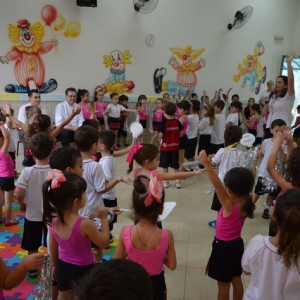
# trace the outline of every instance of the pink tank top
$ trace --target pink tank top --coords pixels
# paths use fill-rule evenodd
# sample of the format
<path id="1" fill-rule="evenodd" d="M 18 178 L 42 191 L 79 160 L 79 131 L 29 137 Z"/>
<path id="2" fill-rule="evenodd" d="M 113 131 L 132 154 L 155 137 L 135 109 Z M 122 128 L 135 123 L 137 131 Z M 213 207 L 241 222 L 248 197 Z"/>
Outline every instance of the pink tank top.
<path id="1" fill-rule="evenodd" d="M 164 262 L 168 248 L 168 231 L 164 229 L 160 230 L 162 234 L 161 239 L 159 246 L 155 249 L 151 251 L 145 251 L 137 249 L 131 244 L 131 233 L 132 225 L 127 225 L 124 230 L 123 237 L 123 242 L 129 259 L 143 266 L 150 276 L 159 275 L 162 271 Z"/>
<path id="2" fill-rule="evenodd" d="M 183 115 L 179 117 L 183 117 L 184 118 L 184 122 L 182 132 L 182 134 L 186 134 L 188 125 L 189 125 L 189 120 L 187 115 Z"/>
<path id="3" fill-rule="evenodd" d="M 8 154 L 7 156 L 3 154 L 2 150 L 0 150 L 0 177 L 7 177 L 9 178 L 14 177 L 14 163 L 10 155 Z"/>
<path id="4" fill-rule="evenodd" d="M 216 239 L 224 241 L 231 241 L 236 239 L 240 237 L 241 235 L 241 231 L 245 221 L 246 217 L 242 218 L 239 215 L 239 209 L 238 205 L 234 202 L 233 209 L 231 215 L 227 217 L 223 217 L 223 206 L 220 210 L 218 214 L 216 226 Z"/>
<path id="5" fill-rule="evenodd" d="M 95 103 L 96 109 L 96 114 L 97 118 L 104 118 L 103 112 L 104 112 L 107 106 L 107 104 L 103 102 L 104 103 L 95 102 L 96 104 Z"/>
<path id="6" fill-rule="evenodd" d="M 54 237 L 59 247 L 59 258 L 63 261 L 74 265 L 81 266 L 85 266 L 93 264 L 94 261 L 91 247 L 91 243 L 89 238 L 81 235 L 80 231 L 80 227 L 81 223 L 84 218 L 79 217 L 75 223 L 71 234 L 69 238 L 65 240 L 60 238 L 55 231 L 55 222 L 52 223 L 51 230 Z"/>
<path id="7" fill-rule="evenodd" d="M 153 121 L 156 122 L 162 122 L 163 114 L 164 113 L 163 110 L 159 110 L 155 109 L 153 112 Z"/>
<path id="8" fill-rule="evenodd" d="M 141 111 L 139 111 L 138 115 L 139 113 L 139 119 L 143 121 L 145 121 L 147 118 L 147 109 L 146 108 L 142 108 Z"/>
<path id="9" fill-rule="evenodd" d="M 252 130 L 256 130 L 259 123 L 259 121 L 257 118 L 256 122 L 255 122 L 253 127 Z M 251 120 L 256 116 L 251 116 L 250 121 L 251 123 Z"/>
<path id="10" fill-rule="evenodd" d="M 89 103 L 88 105 L 84 105 L 80 103 L 79 104 L 79 105 L 81 109 L 84 119 L 86 120 L 90 119 L 91 115 L 90 110 L 89 112 L 91 104 Z"/>

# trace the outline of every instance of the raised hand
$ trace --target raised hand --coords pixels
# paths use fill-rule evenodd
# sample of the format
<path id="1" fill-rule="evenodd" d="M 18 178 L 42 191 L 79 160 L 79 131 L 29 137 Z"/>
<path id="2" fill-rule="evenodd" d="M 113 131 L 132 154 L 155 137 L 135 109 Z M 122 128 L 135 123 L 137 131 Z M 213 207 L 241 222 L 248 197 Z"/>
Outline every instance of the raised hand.
<path id="1" fill-rule="evenodd" d="M 40 253 L 35 253 L 26 257 L 23 262 L 24 265 L 27 270 L 33 270 L 40 269 L 42 268 L 45 257 Z"/>
<path id="2" fill-rule="evenodd" d="M 297 56 L 295 52 L 293 52 L 291 53 L 287 55 L 286 54 L 286 59 L 287 63 L 291 63 L 293 59 Z"/>
<path id="3" fill-rule="evenodd" d="M 81 112 L 81 108 L 78 106 L 74 108 L 72 112 L 73 115 L 77 115 Z"/>

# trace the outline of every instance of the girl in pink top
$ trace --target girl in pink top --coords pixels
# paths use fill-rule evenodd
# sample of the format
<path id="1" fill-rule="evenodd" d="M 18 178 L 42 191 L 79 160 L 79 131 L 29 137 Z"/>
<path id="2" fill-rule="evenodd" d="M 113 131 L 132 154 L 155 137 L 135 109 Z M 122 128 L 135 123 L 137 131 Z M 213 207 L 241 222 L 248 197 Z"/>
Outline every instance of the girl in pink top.
<path id="1" fill-rule="evenodd" d="M 162 108 L 163 104 L 163 100 L 160 98 L 159 97 L 156 101 L 155 109 L 153 111 L 153 120 L 152 125 L 153 131 L 153 135 L 151 139 L 150 143 L 155 145 L 158 146 L 158 135 L 161 128 L 162 120 L 164 112 Z"/>
<path id="2" fill-rule="evenodd" d="M 6 226 L 10 226 L 18 224 L 18 220 L 12 219 L 12 207 L 14 188 L 15 188 L 14 181 L 14 163 L 8 151 L 8 149 L 10 142 L 10 136 L 8 132 L 2 124 L 0 127 L 0 183 L 1 193 L 4 193 L 4 200 L 1 195 L 0 200 L 0 225 L 3 221 Z M 5 220 L 2 219 L 2 211 L 3 199 L 5 202 Z"/>
<path id="3" fill-rule="evenodd" d="M 104 102 L 104 91 L 98 87 L 97 87 L 94 94 L 94 109 L 96 113 L 96 117 L 100 124 L 101 130 L 103 130 L 105 129 L 104 116 L 104 111 L 105 111 L 107 107 L 107 103 Z"/>
<path id="4" fill-rule="evenodd" d="M 77 96 L 76 103 L 78 103 L 82 111 L 83 116 L 85 120 L 94 119 L 95 115 L 94 109 L 93 105 L 89 102 L 89 93 L 87 90 L 83 89 L 79 89 L 77 93 Z"/>
<path id="5" fill-rule="evenodd" d="M 254 179 L 253 175 L 248 169 L 239 167 L 230 169 L 226 174 L 224 178 L 224 186 L 213 169 L 211 163 L 204 150 L 199 153 L 199 159 L 206 169 L 209 177 L 215 189 L 222 206 L 218 214 L 216 225 L 216 233 L 212 248 L 212 252 L 206 270 L 209 276 L 218 281 L 218 299 L 229 299 L 230 286 L 232 283 L 233 289 L 233 298 L 237 300 L 242 300 L 243 296 L 243 285 L 241 279 L 242 270 L 241 261 L 244 249 L 243 241 L 241 237 L 241 232 L 245 220 L 247 216 L 253 216 L 254 206 L 250 194 L 252 191 L 254 183 Z"/>
<path id="6" fill-rule="evenodd" d="M 134 212 L 135 225 L 128 225 L 123 228 L 120 234 L 119 241 L 114 258 L 127 258 L 142 265 L 149 274 L 152 281 L 153 291 L 153 299 L 158 300 L 167 299 L 166 292 L 167 294 L 164 276 L 164 265 L 173 271 L 177 265 L 173 234 L 168 230 L 158 228 L 156 224 L 159 216 L 163 211 L 164 197 L 164 190 L 162 181 L 156 176 L 150 176 L 150 178 L 145 176 L 137 176 L 134 182 L 134 189 L 132 195 L 132 204 Z"/>
<path id="7" fill-rule="evenodd" d="M 109 232 L 107 214 L 107 209 L 102 207 L 97 207 L 95 214 L 101 221 L 101 231 L 99 231 L 94 223 L 88 219 L 79 217 L 78 210 L 85 206 L 86 200 L 85 189 L 86 191 L 86 183 L 83 178 L 75 174 L 64 174 L 58 170 L 53 170 L 49 173 L 48 178 L 43 187 L 43 204 L 44 218 L 47 224 L 51 226 L 51 230 L 49 230 L 49 248 L 50 256 L 53 268 L 53 278 L 57 279 L 59 294 L 58 298 L 67 300 L 75 298 L 72 287 L 73 281 L 81 277 L 93 267 L 94 263 L 93 254 L 91 248 L 91 241 L 100 248 L 107 248 L 109 240 Z"/>
<path id="8" fill-rule="evenodd" d="M 140 142 L 143 142 L 144 137 L 144 133 L 147 125 L 147 106 L 146 108 L 147 99 L 146 95 L 139 95 L 138 97 L 138 101 L 136 107 L 138 114 L 139 121 L 143 128 L 143 132 L 141 136 L 140 134 Z"/>

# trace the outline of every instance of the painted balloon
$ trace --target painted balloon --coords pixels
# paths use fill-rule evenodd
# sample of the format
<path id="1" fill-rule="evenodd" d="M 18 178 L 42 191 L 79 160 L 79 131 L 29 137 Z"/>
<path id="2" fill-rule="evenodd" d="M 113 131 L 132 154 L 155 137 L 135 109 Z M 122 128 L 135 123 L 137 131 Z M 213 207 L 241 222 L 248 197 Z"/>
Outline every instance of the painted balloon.
<path id="1" fill-rule="evenodd" d="M 57 11 L 55 7 L 51 5 L 47 5 L 43 7 L 41 14 L 43 19 L 45 23 L 45 25 L 50 26 L 55 20 L 57 16 Z"/>
<path id="2" fill-rule="evenodd" d="M 65 18 L 62 16 L 57 16 L 57 17 L 54 22 L 54 29 L 55 31 L 59 31 L 65 28 L 66 22 Z"/>
<path id="3" fill-rule="evenodd" d="M 68 24 L 64 33 L 64 36 L 68 38 L 74 38 L 78 36 L 80 34 L 81 30 L 81 26 L 78 22 L 74 21 L 73 21 L 69 23 Z"/>

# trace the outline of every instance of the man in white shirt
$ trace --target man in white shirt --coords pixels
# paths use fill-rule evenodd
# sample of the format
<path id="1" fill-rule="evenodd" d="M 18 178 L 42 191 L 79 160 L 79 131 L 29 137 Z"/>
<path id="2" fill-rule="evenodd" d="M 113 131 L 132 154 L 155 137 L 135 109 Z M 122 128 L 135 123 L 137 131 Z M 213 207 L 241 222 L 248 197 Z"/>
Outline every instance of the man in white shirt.
<path id="1" fill-rule="evenodd" d="M 31 106 L 37 106 L 41 108 L 41 110 L 43 114 L 47 114 L 47 110 L 39 106 L 41 102 L 41 98 L 40 94 L 37 89 L 32 89 L 28 92 L 28 96 L 29 102 L 23 105 L 19 108 L 18 116 L 17 119 L 23 123 L 28 125 L 28 119 L 26 115 L 26 107 Z M 24 131 L 20 129 L 19 134 L 19 140 L 22 142 L 24 150 L 24 159 L 22 164 L 25 166 L 29 166 L 27 162 L 26 153 L 27 143 L 26 139 L 24 135 Z"/>
<path id="2" fill-rule="evenodd" d="M 65 118 L 67 118 L 78 105 L 75 101 L 76 101 L 76 89 L 71 87 L 66 89 L 65 93 L 66 101 L 60 103 L 56 106 L 55 113 L 55 124 L 56 126 L 60 125 Z M 84 120 L 82 113 L 81 111 L 79 114 L 74 117 L 70 123 L 66 126 L 64 128 L 57 138 L 61 143 L 63 147 L 69 147 L 70 142 L 74 141 L 74 133 L 77 129 L 77 128 L 81 126 Z"/>

